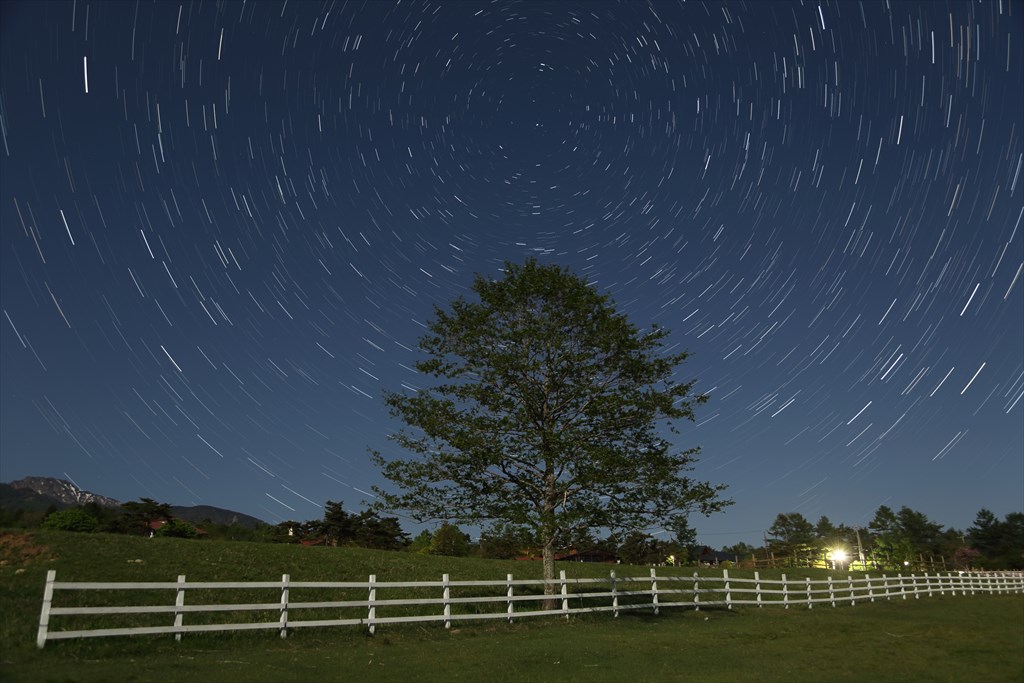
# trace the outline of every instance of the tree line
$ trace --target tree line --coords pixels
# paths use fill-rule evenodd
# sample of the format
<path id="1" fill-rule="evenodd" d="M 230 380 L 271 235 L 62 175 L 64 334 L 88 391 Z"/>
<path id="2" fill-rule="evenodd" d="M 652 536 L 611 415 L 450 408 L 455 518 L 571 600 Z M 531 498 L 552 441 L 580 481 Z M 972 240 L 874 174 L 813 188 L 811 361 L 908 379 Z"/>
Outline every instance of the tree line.
<path id="1" fill-rule="evenodd" d="M 513 525 L 496 524 L 481 531 L 475 539 L 457 525 L 446 522 L 410 537 L 396 517 L 381 517 L 375 510 L 347 511 L 341 501 L 326 501 L 322 518 L 251 526 L 217 524 L 207 519 L 196 524 L 172 517 L 169 504 L 143 498 L 111 509 L 93 503 L 59 510 L 53 505 L 41 517 L 0 510 L 0 526 L 35 527 L 85 533 L 113 533 L 167 537 L 355 547 L 448 556 L 469 556 L 490 559 L 540 558 L 543 541 L 534 534 Z M 897 571 L 904 568 L 991 569 L 1024 569 L 1024 513 L 1012 512 L 1001 519 L 983 507 L 967 529 L 945 528 L 920 512 L 905 506 L 895 510 L 883 504 L 865 527 L 835 524 L 823 515 L 814 524 L 800 513 L 779 513 L 759 546 L 743 542 L 722 547 L 719 553 L 756 565 L 840 567 L 846 569 L 881 569 Z M 640 530 L 596 534 L 588 530 L 578 531 L 558 546 L 555 554 L 597 553 L 600 558 L 632 564 L 695 564 L 709 549 L 697 543 L 697 531 L 684 520 L 673 528 L 651 533 Z"/>
<path id="2" fill-rule="evenodd" d="M 849 568 L 898 570 L 903 568 L 994 569 L 1024 569 L 1024 512 L 1009 513 L 1001 521 L 990 510 L 983 508 L 978 512 L 972 525 L 965 530 L 946 528 L 930 519 L 923 513 L 904 506 L 897 510 L 881 505 L 865 527 L 833 524 L 825 515 L 814 524 L 800 513 L 779 513 L 765 535 L 764 544 L 758 547 L 745 543 L 724 547 L 722 552 L 757 563 L 761 560 L 785 566 L 843 566 Z"/>

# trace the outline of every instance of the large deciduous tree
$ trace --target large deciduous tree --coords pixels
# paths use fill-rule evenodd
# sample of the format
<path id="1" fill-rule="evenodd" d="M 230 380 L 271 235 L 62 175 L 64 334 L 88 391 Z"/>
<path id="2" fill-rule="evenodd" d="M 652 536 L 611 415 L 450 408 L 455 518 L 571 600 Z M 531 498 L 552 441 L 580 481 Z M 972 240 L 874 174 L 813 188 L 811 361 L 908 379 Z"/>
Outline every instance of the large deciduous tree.
<path id="1" fill-rule="evenodd" d="M 445 520 L 470 524 L 500 523 L 529 532 L 539 541 L 550 592 L 556 548 L 574 533 L 587 528 L 634 529 L 671 524 L 675 518 L 695 510 L 707 515 L 730 503 L 719 496 L 725 487 L 689 478 L 698 449 L 677 450 L 662 426 L 675 433 L 674 420 L 694 419 L 694 407 L 707 399 L 693 394 L 693 381 L 677 381 L 676 369 L 689 355 L 666 348 L 667 330 L 656 326 L 641 330 L 616 309 L 611 299 L 568 270 L 530 260 L 521 265 L 506 263 L 502 280 L 477 275 L 471 288 L 478 300 L 455 299 L 448 310 L 438 309 L 418 347 L 429 357 L 417 363 L 417 370 L 441 383 L 409 393 L 385 393 L 392 414 L 409 425 L 390 438 L 416 456 L 406 459 L 373 455 L 386 478 L 397 487 L 398 493 L 375 489 L 380 508 L 405 511 L 418 520 Z"/>

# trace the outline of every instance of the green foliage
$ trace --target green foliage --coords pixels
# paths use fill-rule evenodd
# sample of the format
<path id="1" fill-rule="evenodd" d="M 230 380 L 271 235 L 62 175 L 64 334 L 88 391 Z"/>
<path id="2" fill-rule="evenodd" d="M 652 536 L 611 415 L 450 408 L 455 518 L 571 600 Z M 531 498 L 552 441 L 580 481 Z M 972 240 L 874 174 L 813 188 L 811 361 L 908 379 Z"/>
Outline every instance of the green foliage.
<path id="1" fill-rule="evenodd" d="M 924 514 L 904 506 L 897 512 L 884 505 L 879 507 L 868 527 L 874 536 L 868 540 L 871 544 L 871 560 L 878 568 L 897 570 L 918 566 L 922 558 L 926 557 L 947 555 L 952 557 L 958 544 L 950 545 L 951 540 L 940 524 L 933 522 Z"/>
<path id="2" fill-rule="evenodd" d="M 123 503 L 121 507 L 121 514 L 114 524 L 115 530 L 122 533 L 148 535 L 150 531 L 150 523 L 154 521 L 171 521 L 170 505 L 166 503 L 160 503 L 148 498 L 140 498 L 139 501 L 131 501 Z"/>
<path id="3" fill-rule="evenodd" d="M 758 549 L 754 546 L 748 544 L 744 542 L 740 542 L 730 546 L 726 546 L 722 548 L 722 552 L 734 555 L 742 559 L 755 553 Z"/>
<path id="4" fill-rule="evenodd" d="M 69 508 L 67 509 L 53 512 L 43 519 L 41 526 L 46 529 L 90 533 L 99 529 L 99 520 L 81 508 Z"/>
<path id="5" fill-rule="evenodd" d="M 528 530 L 501 524 L 496 524 L 483 531 L 477 544 L 477 552 L 481 557 L 496 559 L 511 559 L 529 554 L 530 550 L 538 545 L 536 539 Z M 588 537 L 588 542 L 593 542 Z"/>
<path id="6" fill-rule="evenodd" d="M 422 555 L 426 555 L 430 553 L 430 548 L 433 537 L 433 533 L 429 530 L 423 529 L 412 541 L 408 548 L 412 552 L 417 553 Z"/>
<path id="7" fill-rule="evenodd" d="M 1001 522 L 990 510 L 982 508 L 978 513 L 973 524 L 966 532 L 971 547 L 977 552 L 976 562 L 989 569 L 1024 569 L 1024 513 L 1010 513 Z"/>
<path id="8" fill-rule="evenodd" d="M 197 538 L 199 534 L 195 526 L 186 521 L 177 519 L 171 519 L 155 530 L 154 535 L 162 537 L 187 538 Z"/>
<path id="9" fill-rule="evenodd" d="M 343 545 L 349 542 L 354 538 L 356 531 L 356 522 L 354 517 L 350 515 L 344 510 L 343 502 L 329 501 L 325 502 L 323 520 L 319 526 L 319 534 L 325 538 L 329 545 L 337 546 L 339 543 Z"/>
<path id="10" fill-rule="evenodd" d="M 409 542 L 408 536 L 402 529 L 397 519 L 392 517 L 380 518 L 373 510 L 365 510 L 356 514 L 345 511 L 343 501 L 329 501 L 325 502 L 323 519 L 300 522 L 290 520 L 276 525 L 271 534 L 272 541 L 286 543 L 299 543 L 303 541 L 319 541 L 331 546 L 355 546 L 388 550 L 396 550 L 406 547 Z"/>
<path id="11" fill-rule="evenodd" d="M 794 561 L 800 564 L 808 563 L 817 550 L 819 545 L 814 526 L 800 513 L 780 513 L 773 524 L 768 530 L 768 534 L 772 537 L 770 547 L 777 556 L 787 556 L 792 557 Z"/>
<path id="12" fill-rule="evenodd" d="M 428 554 L 457 557 L 464 557 L 469 555 L 471 550 L 471 538 L 456 526 L 445 522 L 433 533 Z"/>
<path id="13" fill-rule="evenodd" d="M 429 357 L 417 363 L 417 370 L 441 382 L 410 395 L 388 392 L 384 397 L 392 413 L 410 427 L 390 437 L 415 457 L 388 459 L 374 452 L 374 460 L 399 492 L 375 490 L 381 509 L 406 510 L 418 521 L 441 520 L 480 524 L 500 522 L 534 535 L 541 544 L 548 570 L 556 548 L 582 529 L 634 529 L 664 524 L 682 512 L 715 513 L 730 502 L 719 497 L 725 487 L 688 478 L 698 449 L 677 451 L 658 426 L 694 417 L 693 409 L 707 398 L 691 395 L 694 382 L 677 383 L 675 371 L 688 354 L 667 352 L 668 331 L 656 326 L 642 331 L 617 312 L 609 297 L 598 293 L 586 280 L 554 265 L 542 266 L 532 259 L 521 265 L 506 263 L 504 280 L 476 277 L 472 287 L 479 300 L 456 299 L 448 310 L 438 309 L 418 347 Z"/>
<path id="14" fill-rule="evenodd" d="M 618 549 L 618 557 L 627 564 L 654 564 L 662 562 L 668 554 L 672 554 L 655 538 L 645 533 L 633 530 L 627 533 Z"/>

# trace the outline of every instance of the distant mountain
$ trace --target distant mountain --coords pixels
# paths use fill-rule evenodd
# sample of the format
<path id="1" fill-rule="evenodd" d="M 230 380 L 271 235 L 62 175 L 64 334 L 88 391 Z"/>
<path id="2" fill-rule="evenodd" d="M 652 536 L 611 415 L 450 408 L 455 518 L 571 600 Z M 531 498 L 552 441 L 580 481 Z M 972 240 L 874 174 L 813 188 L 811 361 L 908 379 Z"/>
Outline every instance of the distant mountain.
<path id="1" fill-rule="evenodd" d="M 44 511 L 52 505 L 60 509 L 78 506 L 93 502 L 103 507 L 115 509 L 121 506 L 121 502 L 108 497 L 82 490 L 70 481 L 47 477 L 27 477 L 22 479 L 5 484 L 0 483 L 0 507 L 11 510 Z M 224 525 L 236 524 L 244 527 L 251 528 L 264 524 L 263 520 L 235 511 L 211 506 L 201 505 L 199 506 L 170 506 L 172 516 L 194 523 L 201 523 L 207 520 L 215 524 Z"/>
<path id="2" fill-rule="evenodd" d="M 31 491 L 51 499 L 66 507 L 84 505 L 91 502 L 107 508 L 117 508 L 121 505 L 119 501 L 97 494 L 82 490 L 70 481 L 47 477 L 27 477 L 8 484 L 13 488 Z"/>
<path id="3" fill-rule="evenodd" d="M 69 507 L 49 498 L 27 489 L 17 489 L 8 484 L 0 483 L 0 508 L 12 511 L 21 509 L 30 512 L 44 512 L 52 506 L 59 508 Z"/>
<path id="4" fill-rule="evenodd" d="M 201 505 L 197 506 L 174 506 L 170 508 L 172 516 L 196 524 L 201 524 L 207 520 L 217 525 L 236 525 L 248 528 L 253 528 L 265 524 L 262 520 L 245 514 L 226 509 L 210 506 Z"/>

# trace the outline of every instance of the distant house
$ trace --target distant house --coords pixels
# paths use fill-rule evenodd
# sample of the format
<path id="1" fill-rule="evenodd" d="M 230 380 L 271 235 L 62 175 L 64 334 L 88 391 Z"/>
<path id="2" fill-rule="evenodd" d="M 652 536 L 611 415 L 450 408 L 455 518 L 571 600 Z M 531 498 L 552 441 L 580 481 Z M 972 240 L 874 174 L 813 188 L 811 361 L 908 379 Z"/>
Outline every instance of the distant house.
<path id="1" fill-rule="evenodd" d="M 594 549 L 581 551 L 573 549 L 566 552 L 555 555 L 555 561 L 561 562 L 615 563 L 619 561 L 617 557 L 614 553 L 598 549 Z M 518 556 L 514 559 L 521 561 L 538 561 L 543 558 L 539 555 L 531 552 L 522 556 Z"/>
<path id="2" fill-rule="evenodd" d="M 716 566 L 725 561 L 736 561 L 737 557 L 732 554 L 714 550 L 707 546 L 701 548 L 697 558 L 698 562 L 702 565 Z"/>
<path id="3" fill-rule="evenodd" d="M 593 549 L 581 551 L 573 549 L 568 552 L 555 557 L 556 561 L 573 562 L 606 563 L 615 563 L 619 560 L 615 554 L 601 549 Z"/>

